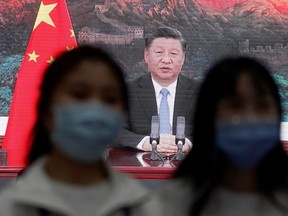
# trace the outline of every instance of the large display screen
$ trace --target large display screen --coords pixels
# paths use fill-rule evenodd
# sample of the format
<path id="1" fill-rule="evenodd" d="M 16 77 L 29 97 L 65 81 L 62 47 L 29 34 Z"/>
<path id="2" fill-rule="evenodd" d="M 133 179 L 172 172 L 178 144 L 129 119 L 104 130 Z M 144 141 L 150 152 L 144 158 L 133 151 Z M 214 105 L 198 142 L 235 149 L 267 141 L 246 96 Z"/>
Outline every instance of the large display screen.
<path id="1" fill-rule="evenodd" d="M 66 0 L 78 44 L 100 44 L 107 47 L 110 51 L 114 53 L 125 70 L 127 82 L 147 72 L 146 65 L 143 58 L 144 41 L 145 33 L 160 26 L 170 26 L 180 30 L 188 43 L 186 58 L 182 73 L 196 80 L 201 80 L 207 69 L 216 61 L 224 56 L 231 55 L 246 55 L 258 58 L 269 66 L 277 83 L 280 87 L 280 94 L 283 101 L 284 114 L 283 121 L 288 121 L 288 6 L 287 1 L 275 0 L 80 0 Z M 17 76 L 37 14 L 41 1 L 37 0 L 9 0 L 4 4 L 0 5 L 0 117 L 9 117 L 9 111 Z M 48 0 L 52 3 L 58 1 Z"/>

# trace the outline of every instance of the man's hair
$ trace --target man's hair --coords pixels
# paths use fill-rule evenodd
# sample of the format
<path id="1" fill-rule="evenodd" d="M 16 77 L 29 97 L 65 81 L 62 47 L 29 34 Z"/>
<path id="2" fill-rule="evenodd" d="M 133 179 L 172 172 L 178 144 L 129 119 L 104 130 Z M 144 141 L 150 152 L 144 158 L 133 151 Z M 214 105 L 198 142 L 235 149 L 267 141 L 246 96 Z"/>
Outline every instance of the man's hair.
<path id="1" fill-rule="evenodd" d="M 148 49 L 156 38 L 170 38 L 175 39 L 180 41 L 182 48 L 183 52 L 187 51 L 186 50 L 186 41 L 183 37 L 181 33 L 181 32 L 176 29 L 169 27 L 162 27 L 155 29 L 147 34 L 145 38 L 145 48 Z"/>

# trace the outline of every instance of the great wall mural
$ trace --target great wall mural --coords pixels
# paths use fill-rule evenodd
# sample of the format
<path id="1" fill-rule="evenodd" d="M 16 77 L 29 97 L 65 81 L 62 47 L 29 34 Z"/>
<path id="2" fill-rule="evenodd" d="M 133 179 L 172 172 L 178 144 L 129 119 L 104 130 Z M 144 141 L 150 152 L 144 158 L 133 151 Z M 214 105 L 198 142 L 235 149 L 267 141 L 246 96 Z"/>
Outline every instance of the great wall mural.
<path id="1" fill-rule="evenodd" d="M 131 80 L 147 71 L 143 58 L 144 39 L 145 33 L 154 28 L 165 25 L 175 27 L 182 32 L 188 43 L 186 59 L 183 69 L 184 74 L 194 79 L 201 80 L 206 70 L 218 59 L 227 55 L 247 55 L 255 57 L 268 64 L 273 72 L 273 76 L 280 87 L 280 94 L 282 98 L 285 114 L 282 119 L 288 122 L 288 13 L 288 2 L 271 0 L 136 0 L 68 0 L 67 3 L 78 44 L 99 44 L 106 47 L 113 52 L 125 70 L 127 81 Z M 7 6 L 0 5 L 0 64 L 0 92 L 0 116 L 8 115 L 10 103 L 17 74 L 36 15 L 41 0 L 9 0 Z"/>

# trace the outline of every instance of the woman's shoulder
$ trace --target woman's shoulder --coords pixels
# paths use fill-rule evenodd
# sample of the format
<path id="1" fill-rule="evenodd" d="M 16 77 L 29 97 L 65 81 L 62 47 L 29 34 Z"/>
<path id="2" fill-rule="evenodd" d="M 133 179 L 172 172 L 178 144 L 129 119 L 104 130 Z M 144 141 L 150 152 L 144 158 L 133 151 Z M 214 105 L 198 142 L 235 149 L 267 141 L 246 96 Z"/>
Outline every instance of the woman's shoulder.
<path id="1" fill-rule="evenodd" d="M 117 207 L 121 206 L 125 207 L 131 207 L 133 214 L 138 215 L 163 215 L 160 202 L 157 196 L 137 180 L 130 177 L 125 174 L 115 170 L 108 168 L 110 175 L 110 180 L 111 188 L 113 188 L 113 193 L 109 202 L 115 205 L 111 207 Z"/>
<path id="2" fill-rule="evenodd" d="M 162 204 L 162 208 L 164 209 L 165 215 L 169 216 L 170 215 L 187 215 L 191 201 L 193 198 L 192 185 L 187 182 L 186 180 L 182 179 L 171 179 L 173 180 L 168 180 L 164 186 L 157 192 L 156 197 L 157 195 Z"/>
<path id="3" fill-rule="evenodd" d="M 284 187 L 286 188 L 282 188 L 275 191 L 274 194 L 275 197 L 278 202 L 281 203 L 288 208 L 288 188 Z"/>
<path id="4" fill-rule="evenodd" d="M 171 194 L 169 193 L 174 193 L 180 196 L 185 196 L 186 194 L 191 192 L 191 185 L 187 183 L 187 180 L 179 178 L 175 178 L 175 179 L 168 180 L 159 191 L 160 194 L 164 193 L 164 194 L 166 193 Z"/>
<path id="5" fill-rule="evenodd" d="M 19 190 L 18 191 L 18 186 L 16 182 L 12 182 L 5 186 L 5 187 L 0 193 L 0 215 L 10 216 L 11 215 L 17 215 L 18 208 L 16 208 L 16 204 L 18 203 L 16 198 L 17 198 Z M 20 215 L 27 215 L 23 212 L 21 213 L 24 213 Z"/>

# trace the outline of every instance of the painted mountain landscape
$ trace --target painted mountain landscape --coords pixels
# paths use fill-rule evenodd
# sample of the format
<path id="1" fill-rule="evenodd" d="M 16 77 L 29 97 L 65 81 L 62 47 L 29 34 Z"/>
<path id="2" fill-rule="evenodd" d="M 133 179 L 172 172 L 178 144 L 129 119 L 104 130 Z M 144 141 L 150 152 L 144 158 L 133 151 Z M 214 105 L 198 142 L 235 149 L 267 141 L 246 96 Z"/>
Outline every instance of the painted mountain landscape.
<path id="1" fill-rule="evenodd" d="M 67 3 L 78 44 L 99 44 L 106 47 L 113 52 L 125 70 L 128 81 L 148 71 L 143 60 L 144 37 L 147 32 L 157 27 L 164 26 L 171 26 L 182 32 L 188 43 L 185 63 L 183 69 L 184 74 L 194 79 L 201 80 L 207 69 L 216 61 L 224 56 L 231 55 L 249 55 L 259 59 L 270 66 L 274 77 L 281 89 L 280 92 L 285 110 L 284 121 L 288 121 L 288 12 L 288 4 L 286 0 L 81 0 L 68 0 Z M 40 3 L 40 0 L 10 0 L 8 4 L 0 6 L 0 56 L 0 92 L 0 116 L 9 115 L 9 108 L 17 75 Z"/>

